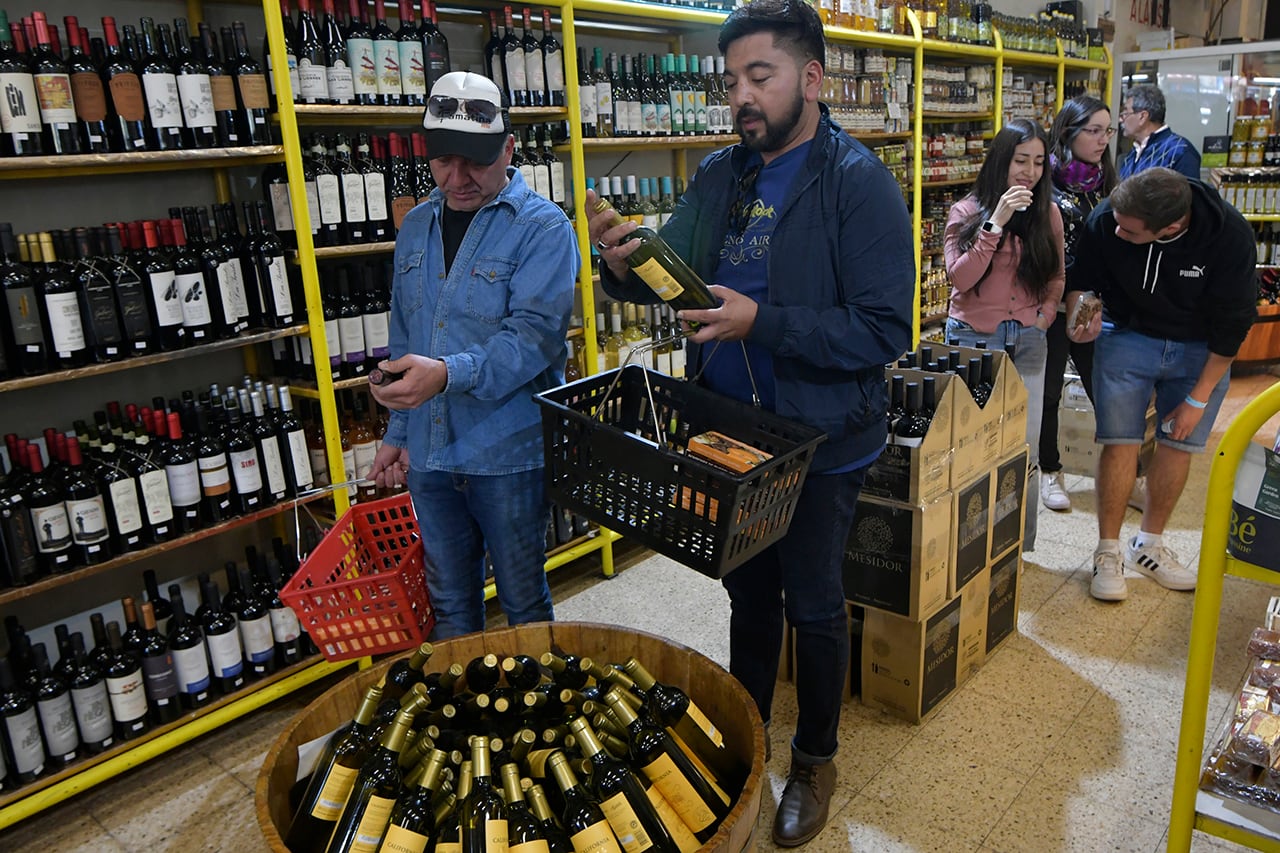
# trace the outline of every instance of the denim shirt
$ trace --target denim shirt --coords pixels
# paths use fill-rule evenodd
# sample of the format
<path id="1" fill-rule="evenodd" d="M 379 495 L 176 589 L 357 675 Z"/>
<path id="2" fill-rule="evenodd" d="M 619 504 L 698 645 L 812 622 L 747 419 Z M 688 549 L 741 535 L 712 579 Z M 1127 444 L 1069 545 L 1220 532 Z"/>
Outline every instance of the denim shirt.
<path id="1" fill-rule="evenodd" d="M 496 475 L 536 469 L 544 464 L 539 409 L 531 395 L 563 384 L 567 331 L 581 259 L 570 223 L 558 207 L 534 193 L 515 168 L 507 167 L 508 183 L 495 198 L 476 213 L 446 276 L 441 223 L 445 195 L 438 189 L 406 216 L 396 242 L 390 320 L 390 354 L 393 359 L 411 353 L 443 360 L 449 374 L 444 391 L 412 410 L 392 412 L 384 442 L 409 449 L 412 469 L 479 475 Z"/>

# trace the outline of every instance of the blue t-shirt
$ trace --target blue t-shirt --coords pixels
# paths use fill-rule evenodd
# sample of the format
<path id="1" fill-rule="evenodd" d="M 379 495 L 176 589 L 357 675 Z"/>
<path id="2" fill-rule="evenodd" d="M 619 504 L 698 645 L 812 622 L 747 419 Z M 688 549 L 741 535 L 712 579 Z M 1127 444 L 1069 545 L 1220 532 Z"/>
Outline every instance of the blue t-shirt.
<path id="1" fill-rule="evenodd" d="M 811 140 L 778 157 L 760 169 L 748 202 L 747 224 L 742 234 L 735 233 L 732 227 L 725 237 L 713 283 L 728 287 L 761 303 L 768 301 L 768 265 L 771 237 L 777 221 L 777 216 L 810 150 Z M 703 378 L 709 388 L 738 400 L 751 403 L 751 383 L 742 353 L 742 345 L 737 342 L 722 342 L 702 347 L 704 369 Z M 775 411 L 776 395 L 772 353 L 762 346 L 745 341 L 746 354 L 759 394 L 761 407 L 769 411 Z M 754 155 L 745 165 L 744 173 L 761 165 L 762 157 Z"/>

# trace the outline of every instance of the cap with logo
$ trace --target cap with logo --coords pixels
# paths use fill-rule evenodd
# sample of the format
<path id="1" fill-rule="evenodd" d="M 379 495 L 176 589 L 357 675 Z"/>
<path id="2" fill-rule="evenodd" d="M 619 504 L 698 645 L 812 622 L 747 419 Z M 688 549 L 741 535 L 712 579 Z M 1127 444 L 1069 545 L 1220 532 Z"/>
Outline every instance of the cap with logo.
<path id="1" fill-rule="evenodd" d="M 470 72 L 450 72 L 440 77 L 432 87 L 423 120 L 429 157 L 460 156 L 483 165 L 492 164 L 502 152 L 508 133 L 500 90 L 489 78 Z"/>

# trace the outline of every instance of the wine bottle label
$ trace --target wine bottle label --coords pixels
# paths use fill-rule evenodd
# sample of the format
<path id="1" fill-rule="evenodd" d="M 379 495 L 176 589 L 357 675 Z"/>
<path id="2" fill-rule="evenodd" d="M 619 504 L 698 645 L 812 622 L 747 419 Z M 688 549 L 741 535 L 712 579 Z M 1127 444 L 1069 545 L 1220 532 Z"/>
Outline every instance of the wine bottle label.
<path id="1" fill-rule="evenodd" d="M 36 533 L 38 550 L 45 554 L 57 553 L 67 548 L 72 542 L 71 529 L 65 506 L 61 503 L 45 507 L 30 507 L 30 513 L 33 527 Z"/>
<path id="2" fill-rule="evenodd" d="M 180 307 L 183 317 L 183 326 L 190 328 L 212 324 L 212 318 L 202 273 L 185 273 L 174 276 L 180 298 Z"/>
<path id="3" fill-rule="evenodd" d="M 245 656 L 253 663 L 263 663 L 270 660 L 274 654 L 274 644 L 271 620 L 267 614 L 258 618 L 247 620 L 240 620 L 238 624 Z"/>
<path id="4" fill-rule="evenodd" d="M 5 293 L 9 311 L 10 325 L 16 344 L 20 347 L 43 345 L 43 335 L 39 310 L 34 287 L 30 286 L 18 286 L 10 288 L 6 287 Z"/>
<path id="5" fill-rule="evenodd" d="M 365 187 L 364 176 L 357 173 L 349 173 L 343 175 L 341 179 L 342 196 L 345 220 L 350 223 L 364 222 L 366 214 Z"/>
<path id="6" fill-rule="evenodd" d="M 255 495 L 262 490 L 261 470 L 258 466 L 258 455 L 255 447 L 248 450 L 230 452 L 228 455 L 237 493 L 244 495 Z"/>
<path id="7" fill-rule="evenodd" d="M 642 771 L 689 827 L 696 833 L 710 826 L 715 821 L 715 816 L 668 754 L 662 753 L 653 762 L 642 767 Z"/>
<path id="8" fill-rule="evenodd" d="M 236 107 L 235 85 L 231 77 L 226 75 L 209 76 L 213 111 L 218 112 L 234 111 Z"/>
<path id="9" fill-rule="evenodd" d="M 70 75 L 70 82 L 76 115 L 81 122 L 102 122 L 107 116 L 107 107 L 105 94 L 101 79 L 95 72 L 78 72 Z"/>
<path id="10" fill-rule="evenodd" d="M 611 120 L 613 112 L 613 95 L 611 83 L 605 82 L 597 81 L 595 88 L 596 92 L 596 105 L 597 121 Z"/>
<path id="11" fill-rule="evenodd" d="M 672 115 L 670 102 L 665 100 L 657 103 L 656 107 L 658 124 L 658 134 L 668 135 L 672 133 Z"/>
<path id="12" fill-rule="evenodd" d="M 296 615 L 292 609 L 287 606 L 274 607 L 269 610 L 270 625 L 274 642 L 282 644 L 291 643 L 301 635 L 301 627 Z"/>
<path id="13" fill-rule="evenodd" d="M 330 767 L 311 810 L 311 815 L 321 821 L 336 822 L 341 815 L 352 790 L 358 774 L 358 768 L 349 768 L 333 762 Z"/>
<path id="14" fill-rule="evenodd" d="M 657 135 L 660 131 L 658 112 L 658 106 L 656 102 L 643 102 L 641 108 L 641 119 L 644 133 L 648 135 Z"/>
<path id="15" fill-rule="evenodd" d="M 275 437 L 271 436 L 258 443 L 261 454 L 262 464 L 266 479 L 268 491 L 273 495 L 281 495 L 288 489 L 278 443 Z"/>
<path id="16" fill-rule="evenodd" d="M 311 61 L 305 57 L 301 57 L 298 62 L 297 71 L 298 77 L 299 93 L 302 100 L 307 103 L 327 100 L 329 96 L 325 69 L 324 65 L 313 65 Z"/>
<path id="17" fill-rule="evenodd" d="M 55 350 L 61 357 L 66 357 L 85 348 L 85 336 L 76 295 L 72 293 L 45 293 L 45 301 Z"/>
<path id="18" fill-rule="evenodd" d="M 483 821 L 480 834 L 486 853 L 508 853 L 509 847 L 509 839 L 508 820 L 503 820 L 488 819 Z"/>
<path id="19" fill-rule="evenodd" d="M 311 231 L 313 234 L 317 233 L 321 223 L 320 206 L 319 196 L 316 182 L 313 180 L 304 182 L 304 188 L 306 192 L 309 219 Z"/>
<path id="20" fill-rule="evenodd" d="M 460 837 L 459 840 L 446 841 L 442 840 L 437 843 L 436 849 L 436 853 L 462 853 L 462 847 Z"/>
<path id="21" fill-rule="evenodd" d="M 425 95 L 425 68 L 422 51 L 422 45 L 420 39 L 408 42 L 398 42 L 400 71 L 400 82 L 402 93 L 407 94 Z"/>
<path id="22" fill-rule="evenodd" d="M 412 196 L 397 196 L 392 201 L 392 212 L 393 224 L 397 231 L 401 228 L 404 218 L 417 204 L 416 198 Z"/>
<path id="23" fill-rule="evenodd" d="M 565 76 L 562 50 L 558 48 L 544 51 L 545 83 L 548 90 L 553 93 L 562 92 L 565 88 Z"/>
<path id="24" fill-rule="evenodd" d="M 142 79 L 148 114 L 154 128 L 181 128 L 183 124 L 183 117 L 176 75 L 164 73 L 143 73 Z"/>
<path id="25" fill-rule="evenodd" d="M 277 256 L 270 258 L 267 265 L 268 282 L 274 304 L 277 317 L 282 322 L 292 322 L 294 311 L 292 296 L 289 286 L 283 257 Z"/>
<path id="26" fill-rule="evenodd" d="M 703 132 L 707 131 L 707 97 L 705 91 L 697 91 L 694 93 L 695 103 L 695 126 L 698 131 Z"/>
<path id="27" fill-rule="evenodd" d="M 525 65 L 523 61 L 522 51 L 517 49 L 506 53 L 506 59 L 507 77 L 510 89 L 513 93 L 519 91 L 528 89 L 528 84 Z"/>
<path id="28" fill-rule="evenodd" d="M 386 220 L 388 215 L 385 176 L 380 172 L 370 172 L 363 174 L 364 184 L 364 195 L 366 200 L 368 213 L 368 221 L 375 222 Z"/>
<path id="29" fill-rule="evenodd" d="M 693 853 L 701 848 L 702 844 L 662 795 L 656 786 L 650 785 L 646 790 L 646 794 L 664 826 L 668 831 L 675 842 L 681 853 Z"/>
<path id="30" fill-rule="evenodd" d="M 388 828 L 379 850 L 391 853 L 423 853 L 429 840 L 428 836 L 417 833 L 392 823 Z"/>
<path id="31" fill-rule="evenodd" d="M 524 56 L 525 68 L 525 76 L 527 87 L 531 92 L 542 93 L 546 87 L 546 76 L 543 65 L 543 59 L 542 50 L 526 51 Z"/>
<path id="32" fill-rule="evenodd" d="M 581 122 L 584 126 L 591 126 L 595 124 L 597 111 L 597 98 L 594 84 L 579 83 L 579 90 Z"/>
<path id="33" fill-rule="evenodd" d="M 228 494 L 231 488 L 227 457 L 225 453 L 217 454 L 198 458 L 198 464 L 201 487 L 204 495 L 210 497 L 215 497 Z"/>
<path id="34" fill-rule="evenodd" d="M 114 287 L 119 307 L 119 314 L 125 337 L 132 341 L 145 341 L 151 334 L 149 311 L 147 310 L 146 297 L 142 281 L 135 271 L 126 264 L 120 263 L 116 268 Z"/>
<path id="35" fill-rule="evenodd" d="M 228 678 L 240 674 L 243 670 L 243 651 L 238 630 L 233 629 L 220 634 L 207 633 L 206 638 L 211 664 L 212 672 L 219 677 Z"/>
<path id="36" fill-rule="evenodd" d="M 61 73 L 38 73 L 33 75 L 42 121 L 49 125 L 76 122 L 76 115 L 71 83 L 69 75 Z"/>
<path id="37" fill-rule="evenodd" d="M 348 65 L 353 76 L 353 95 L 372 95 L 378 93 L 378 66 L 376 61 L 373 41 L 368 38 L 352 38 L 347 40 Z"/>
<path id="38" fill-rule="evenodd" d="M 376 443 L 372 440 L 353 444 L 352 449 L 354 472 L 357 478 L 367 476 L 372 469 L 376 454 Z"/>
<path id="39" fill-rule="evenodd" d="M 548 842 L 543 839 L 536 839 L 519 844 L 509 845 L 508 849 L 508 853 L 550 853 Z"/>
<path id="40" fill-rule="evenodd" d="M 48 753 L 57 757 L 63 757 L 74 754 L 79 743 L 79 739 L 72 701 L 68 691 L 55 697 L 39 700 L 37 704 L 38 713 Z"/>
<path id="41" fill-rule="evenodd" d="M 700 742 L 706 739 L 704 735 L 697 730 L 690 719 L 685 717 L 674 727 L 665 727 L 666 731 L 677 746 L 702 775 L 710 788 L 721 800 L 726 807 L 732 803 L 730 796 L 716 783 L 716 775 L 705 763 L 698 752 L 694 750 L 680 733 L 682 731 L 691 737 L 696 736 Z M 705 748 L 710 749 L 716 748 L 708 744 Z"/>
<path id="42" fill-rule="evenodd" d="M 326 346 L 328 352 L 331 368 L 336 371 L 340 366 L 342 359 L 342 351 L 338 320 L 335 318 L 330 320 L 326 320 L 324 325 Z"/>
<path id="43" fill-rule="evenodd" d="M 366 358 L 381 359 L 389 357 L 389 328 L 387 314 L 383 312 L 363 313 L 361 319 L 362 324 Z"/>
<path id="44" fill-rule="evenodd" d="M 0 551 L 0 559 L 7 559 L 11 580 L 21 583 L 35 575 L 38 569 L 36 537 L 31 524 L 31 519 L 20 494 L 12 493 L 7 501 L 0 502 Z"/>
<path id="45" fill-rule="evenodd" d="M 300 489 L 310 488 L 314 481 L 313 471 L 304 432 L 300 429 L 288 433 L 287 440 L 294 477 L 294 481 Z M 321 470 L 327 471 L 327 464 L 323 464 Z"/>
<path id="46" fill-rule="evenodd" d="M 172 656 L 175 676 L 180 693 L 197 694 L 209 689 L 211 682 L 208 657 L 203 642 L 197 642 L 193 647 L 182 649 L 172 649 Z"/>
<path id="47" fill-rule="evenodd" d="M 346 448 L 342 453 L 344 473 L 344 481 L 351 483 L 356 480 L 356 471 L 354 451 L 350 448 Z M 347 490 L 350 497 L 355 498 L 357 491 L 356 486 L 350 485 Z"/>
<path id="48" fill-rule="evenodd" d="M 683 133 L 686 129 L 684 123 L 684 95 L 683 90 L 672 88 L 669 94 L 669 109 L 672 132 L 677 133 Z"/>
<path id="49" fill-rule="evenodd" d="M 622 791 L 618 792 L 602 800 L 600 806 L 619 843 L 627 853 L 639 853 L 654 846 L 654 842 L 645 830 L 634 809 Z"/>
<path id="50" fill-rule="evenodd" d="M 45 752 L 36 711 L 34 707 L 15 715 L 3 717 L 5 727 L 12 750 L 15 768 L 18 774 L 29 775 L 37 775 L 43 771 Z"/>
<path id="51" fill-rule="evenodd" d="M 128 72 L 118 73 L 108 83 L 112 104 L 116 113 L 123 120 L 133 122 L 143 121 L 146 117 L 146 103 L 141 80 L 136 74 Z"/>
<path id="52" fill-rule="evenodd" d="M 201 496 L 200 483 L 200 471 L 195 461 L 172 465 L 165 465 L 165 472 L 167 479 L 167 484 L 172 504 L 177 507 L 190 507 L 198 504 Z"/>
<path id="53" fill-rule="evenodd" d="M 91 544 L 104 541 L 109 535 L 105 507 L 101 495 L 95 495 L 89 498 L 79 499 L 67 499 L 66 510 L 70 520 L 73 539 L 77 544 Z"/>
<path id="54" fill-rule="evenodd" d="M 609 823 L 604 819 L 570 836 L 575 853 L 621 853 L 621 849 L 618 844 Z"/>
<path id="55" fill-rule="evenodd" d="M 183 319 L 182 302 L 173 269 L 148 273 L 153 303 L 155 307 L 158 324 L 162 327 L 181 326 Z"/>
<path id="56" fill-rule="evenodd" d="M 398 43 L 391 40 L 379 40 L 374 42 L 374 49 L 378 72 L 378 90 L 381 95 L 401 95 L 401 76 Z"/>
<path id="57" fill-rule="evenodd" d="M 19 134 L 40 133 L 42 128 L 38 97 L 32 75 L 24 72 L 16 73 L 0 73 L 0 90 L 5 94 L 0 100 L 0 130 L 7 134 Z"/>
<path id="58" fill-rule="evenodd" d="M 122 535 L 127 535 L 141 529 L 143 525 L 142 513 L 134 480 L 130 478 L 109 483 L 107 487 L 116 529 Z"/>
<path id="59" fill-rule="evenodd" d="M 566 200 L 566 181 L 565 177 L 564 164 L 558 161 L 550 163 L 550 184 L 551 200 L 557 204 L 563 205 Z"/>
<path id="60" fill-rule="evenodd" d="M 143 655 L 142 666 L 146 696 L 151 703 L 162 707 L 174 698 L 179 691 L 173 656 L 168 651 L 159 655 Z"/>
<path id="61" fill-rule="evenodd" d="M 289 232 L 294 230 L 294 224 L 292 214 L 288 183 L 269 183 L 268 189 L 270 204 L 272 210 L 274 226 L 277 232 Z"/>
<path id="62" fill-rule="evenodd" d="M 633 135 L 638 135 L 644 132 L 644 120 L 643 105 L 641 101 L 637 100 L 628 101 L 628 129 Z"/>
<path id="63" fill-rule="evenodd" d="M 350 849 L 350 853 L 375 853 L 389 823 L 390 813 L 396 802 L 394 798 L 371 796 L 358 823 Z"/>
<path id="64" fill-rule="evenodd" d="M 684 289 L 676 279 L 665 269 L 657 258 L 649 258 L 633 268 L 634 272 L 646 283 L 655 294 L 665 301 L 671 301 L 683 293 Z"/>
<path id="65" fill-rule="evenodd" d="M 71 694 L 82 741 L 89 744 L 100 743 L 111 738 L 112 732 L 112 722 L 108 692 L 105 685 L 101 680 L 94 684 L 83 688 L 71 688 Z"/>
<path id="66" fill-rule="evenodd" d="M 684 378 L 686 374 L 686 357 L 684 349 L 682 348 L 673 348 L 671 355 L 671 376 L 674 378 Z"/>
<path id="67" fill-rule="evenodd" d="M 270 104 L 266 78 L 259 74 L 245 74 L 237 77 L 236 81 L 240 94 L 241 101 L 247 110 L 268 110 Z"/>
<path id="68" fill-rule="evenodd" d="M 155 527 L 165 524 L 173 518 L 173 508 L 170 493 L 168 471 L 156 469 L 143 472 L 139 477 L 139 485 L 146 511 L 148 523 Z"/>
<path id="69" fill-rule="evenodd" d="M 106 677 L 106 683 L 113 717 L 117 722 L 126 723 L 145 717 L 148 709 L 145 687 L 141 667 L 122 677 Z"/>
<path id="70" fill-rule="evenodd" d="M 550 177 L 550 169 L 545 165 L 540 165 L 532 168 L 533 176 L 533 187 L 535 192 L 539 195 L 549 200 L 551 198 Z"/>
<path id="71" fill-rule="evenodd" d="M 362 316 L 354 317 L 341 317 L 338 321 L 339 338 L 343 360 L 345 362 L 362 362 L 365 358 L 365 345 Z"/>
<path id="72" fill-rule="evenodd" d="M 340 224 L 343 220 L 342 214 L 343 210 L 340 183 L 337 176 L 333 174 L 318 175 L 316 180 L 321 221 L 323 225 Z"/>
<path id="73" fill-rule="evenodd" d="M 217 276 L 224 317 L 238 332 L 247 327 L 247 319 L 250 314 L 248 307 L 241 266 L 239 260 L 234 257 L 217 265 Z"/>
<path id="74" fill-rule="evenodd" d="M 212 88 L 209 76 L 205 74 L 182 74 L 177 77 L 177 84 L 184 122 L 189 129 L 202 128 L 214 126 L 216 122 Z"/>

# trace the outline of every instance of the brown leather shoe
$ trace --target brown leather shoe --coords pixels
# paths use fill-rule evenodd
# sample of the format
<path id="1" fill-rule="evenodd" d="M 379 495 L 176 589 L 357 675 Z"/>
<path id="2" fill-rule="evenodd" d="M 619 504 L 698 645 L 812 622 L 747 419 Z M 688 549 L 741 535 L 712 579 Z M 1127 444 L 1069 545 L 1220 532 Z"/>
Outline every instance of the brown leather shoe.
<path id="1" fill-rule="evenodd" d="M 774 843 L 781 847 L 794 847 L 808 842 L 822 830 L 828 819 L 830 801 L 835 788 L 837 773 L 834 763 L 830 761 L 814 764 L 804 763 L 793 755 L 788 781 L 777 810 L 772 833 Z"/>

